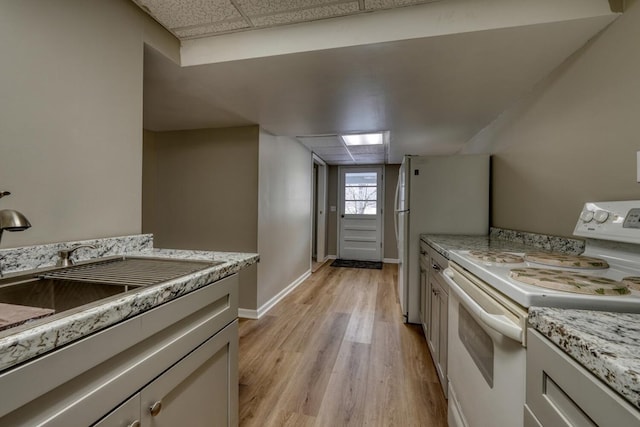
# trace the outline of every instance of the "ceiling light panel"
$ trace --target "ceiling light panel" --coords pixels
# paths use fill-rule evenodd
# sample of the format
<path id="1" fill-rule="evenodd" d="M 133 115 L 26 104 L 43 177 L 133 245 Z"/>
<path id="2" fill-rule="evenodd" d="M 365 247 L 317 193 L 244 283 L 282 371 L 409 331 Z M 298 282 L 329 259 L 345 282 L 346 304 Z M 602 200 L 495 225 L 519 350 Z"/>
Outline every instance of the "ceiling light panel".
<path id="1" fill-rule="evenodd" d="M 341 135 L 346 145 L 350 146 L 371 145 L 382 145 L 384 142 L 383 133 L 370 133 L 368 134 L 361 134 Z"/>

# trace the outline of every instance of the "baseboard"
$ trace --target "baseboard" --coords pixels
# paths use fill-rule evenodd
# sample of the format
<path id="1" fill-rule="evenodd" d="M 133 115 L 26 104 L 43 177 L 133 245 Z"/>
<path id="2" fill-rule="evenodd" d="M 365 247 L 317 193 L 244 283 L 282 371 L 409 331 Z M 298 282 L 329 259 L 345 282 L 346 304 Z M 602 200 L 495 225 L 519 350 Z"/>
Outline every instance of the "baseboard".
<path id="1" fill-rule="evenodd" d="M 238 308 L 238 316 L 243 318 L 254 319 L 258 319 L 261 317 L 291 292 L 308 278 L 311 276 L 311 270 L 307 270 L 306 272 L 285 288 L 256 310 Z"/>
<path id="2" fill-rule="evenodd" d="M 383 258 L 382 262 L 385 263 L 395 264 L 399 264 L 399 259 L 389 258 Z M 329 259 L 337 259 L 337 256 L 335 255 L 329 255 L 325 258 L 328 260 Z"/>
<path id="3" fill-rule="evenodd" d="M 257 310 L 239 308 L 238 311 L 238 315 L 241 319 L 242 318 L 257 320 L 258 318 L 258 314 Z"/>

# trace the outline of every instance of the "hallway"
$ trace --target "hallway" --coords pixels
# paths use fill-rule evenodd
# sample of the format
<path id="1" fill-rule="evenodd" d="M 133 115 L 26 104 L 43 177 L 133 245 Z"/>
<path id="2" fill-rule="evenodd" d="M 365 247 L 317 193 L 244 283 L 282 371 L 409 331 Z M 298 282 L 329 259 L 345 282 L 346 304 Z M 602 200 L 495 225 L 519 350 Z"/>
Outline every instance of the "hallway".
<path id="1" fill-rule="evenodd" d="M 360 426 L 446 426 L 446 404 L 422 332 L 417 325 L 403 325 L 396 294 L 397 265 L 385 264 L 383 270 L 340 268 L 332 267 L 327 263 L 259 320 L 240 320 L 240 425 L 244 427 L 257 426 L 315 426 L 319 427 Z"/>

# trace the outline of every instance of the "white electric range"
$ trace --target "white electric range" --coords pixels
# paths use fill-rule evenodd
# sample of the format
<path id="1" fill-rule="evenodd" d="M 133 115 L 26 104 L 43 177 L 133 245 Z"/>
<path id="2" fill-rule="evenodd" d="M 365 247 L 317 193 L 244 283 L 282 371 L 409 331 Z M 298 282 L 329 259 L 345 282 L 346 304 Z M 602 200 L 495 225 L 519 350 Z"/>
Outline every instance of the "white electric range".
<path id="1" fill-rule="evenodd" d="M 584 204 L 573 234 L 587 238 L 585 252 L 579 256 L 541 252 L 450 251 L 450 266 L 443 275 L 450 287 L 449 302 L 449 422 L 450 426 L 523 425 L 526 357 L 526 325 L 528 307 L 541 306 L 640 313 L 640 201 L 592 202 Z"/>

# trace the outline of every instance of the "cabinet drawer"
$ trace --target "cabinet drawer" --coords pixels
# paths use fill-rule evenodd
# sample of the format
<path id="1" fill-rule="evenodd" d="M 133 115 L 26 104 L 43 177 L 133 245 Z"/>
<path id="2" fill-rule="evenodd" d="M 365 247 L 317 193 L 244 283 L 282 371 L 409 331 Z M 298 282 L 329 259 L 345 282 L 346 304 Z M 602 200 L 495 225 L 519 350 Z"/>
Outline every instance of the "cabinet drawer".
<path id="1" fill-rule="evenodd" d="M 429 253 L 431 268 L 433 270 L 437 270 L 438 272 L 443 271 L 448 267 L 448 260 L 442 255 L 433 248 L 429 247 Z"/>
<path id="2" fill-rule="evenodd" d="M 529 327 L 528 331 L 526 403 L 532 414 L 543 426 L 604 426 L 631 427 L 640 425 L 640 412 L 541 334 Z"/>

